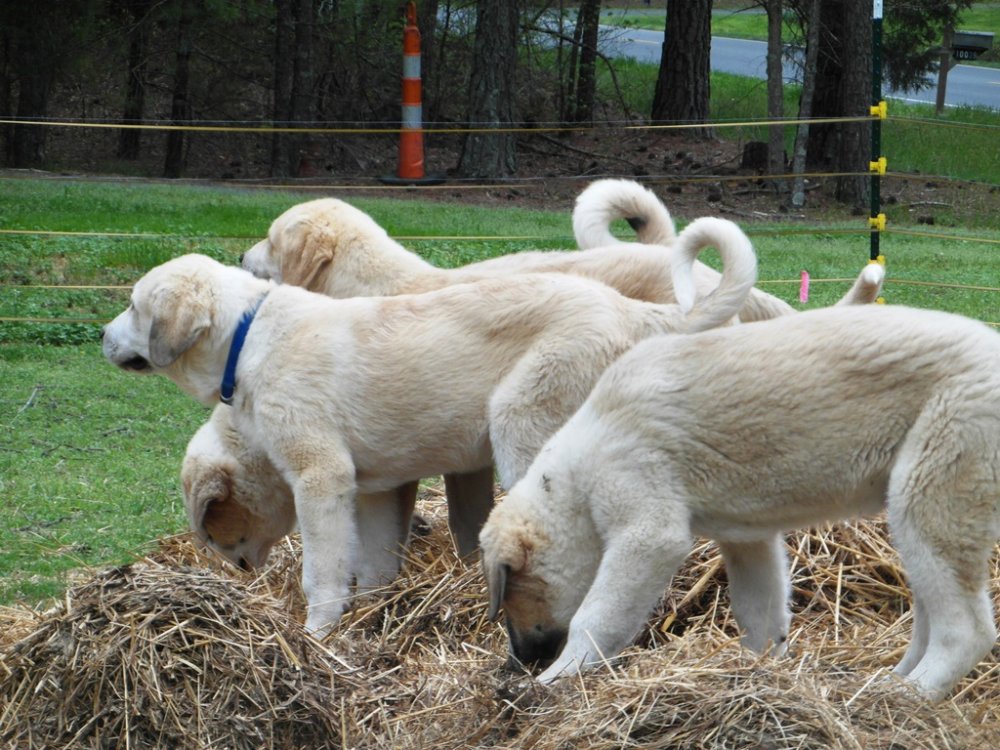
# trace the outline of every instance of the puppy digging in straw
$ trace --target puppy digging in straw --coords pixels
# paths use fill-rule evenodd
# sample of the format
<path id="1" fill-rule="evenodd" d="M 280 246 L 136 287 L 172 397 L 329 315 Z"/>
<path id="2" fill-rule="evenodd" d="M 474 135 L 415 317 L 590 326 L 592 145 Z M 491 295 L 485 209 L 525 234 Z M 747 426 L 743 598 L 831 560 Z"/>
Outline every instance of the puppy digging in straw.
<path id="1" fill-rule="evenodd" d="M 894 671 L 930 699 L 942 699 L 991 649 L 997 636 L 987 584 L 987 564 L 1000 527 L 1000 335 L 980 323 L 957 315 L 898 307 L 831 307 L 745 326 L 678 337 L 658 337 L 641 342 L 608 369 L 578 412 L 549 440 L 527 472 L 492 513 L 480 536 L 492 617 L 504 610 L 514 658 L 548 665 L 537 679 L 546 684 L 618 654 L 635 636 L 698 535 L 717 540 L 728 574 L 733 609 L 749 649 L 784 653 L 790 618 L 788 568 L 783 556 L 781 531 L 885 509 L 914 596 L 912 641 Z"/>
<path id="2" fill-rule="evenodd" d="M 636 342 L 651 335 L 698 330 L 730 322 L 756 279 L 755 258 L 748 238 L 730 221 L 705 217 L 684 228 L 670 256 L 688 305 L 659 305 L 628 299 L 603 284 L 563 274 L 517 275 L 452 286 L 426 294 L 336 300 L 289 285 L 278 285 L 199 255 L 182 256 L 153 269 L 135 284 L 130 306 L 104 329 L 104 355 L 126 371 L 162 373 L 205 404 L 217 402 L 221 394 L 233 397 L 229 413 L 233 427 L 254 451 L 263 451 L 290 488 L 303 545 L 303 586 L 308 603 L 307 629 L 321 635 L 337 622 L 349 601 L 352 579 L 362 591 L 395 577 L 412 505 L 398 497 L 399 490 L 423 476 L 474 471 L 495 464 L 504 487 L 521 477 L 538 450 L 583 401 L 604 368 Z M 689 267 L 707 244 L 717 248 L 725 266 L 721 285 L 712 295 L 696 300 Z M 249 564 L 266 556 L 267 539 L 231 533 L 224 553 Z M 262 533 L 285 532 L 293 515 L 281 513 Z M 194 511 L 196 530 L 206 529 Z M 216 510 L 209 496 L 205 513 Z"/>

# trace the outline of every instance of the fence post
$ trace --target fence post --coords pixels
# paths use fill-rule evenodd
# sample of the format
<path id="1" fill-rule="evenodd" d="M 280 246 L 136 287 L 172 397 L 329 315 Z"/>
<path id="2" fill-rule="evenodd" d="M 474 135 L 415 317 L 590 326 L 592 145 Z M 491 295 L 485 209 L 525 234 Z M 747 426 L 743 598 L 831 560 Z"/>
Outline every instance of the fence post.
<path id="1" fill-rule="evenodd" d="M 423 184 L 438 184 L 444 181 L 443 175 L 425 175 L 422 112 L 421 47 L 421 38 L 416 19 L 416 3 L 411 0 L 407 3 L 403 39 L 402 108 L 398 167 L 396 175 L 386 175 L 379 178 L 383 183 L 412 185 Z"/>
<path id="2" fill-rule="evenodd" d="M 887 104 L 882 98 L 882 46 L 883 0 L 873 0 L 872 29 L 872 105 L 869 111 L 874 118 L 871 129 L 870 194 L 870 261 L 885 264 L 885 258 L 880 249 L 880 238 L 886 224 L 885 214 L 881 212 L 881 199 L 880 195 L 881 181 L 886 172 L 887 160 L 881 153 L 881 123 L 887 116 Z M 885 301 L 880 297 L 879 302 Z"/>

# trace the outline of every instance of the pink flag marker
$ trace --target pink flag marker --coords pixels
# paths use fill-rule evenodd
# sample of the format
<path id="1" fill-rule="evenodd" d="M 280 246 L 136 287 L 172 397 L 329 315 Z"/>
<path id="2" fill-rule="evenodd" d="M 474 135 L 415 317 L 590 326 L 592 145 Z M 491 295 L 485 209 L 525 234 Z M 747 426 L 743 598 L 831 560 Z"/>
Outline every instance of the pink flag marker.
<path id="1" fill-rule="evenodd" d="M 808 271 L 802 269 L 801 274 L 799 297 L 800 303 L 805 303 L 808 301 L 809 291 L 809 283 L 810 279 Z"/>

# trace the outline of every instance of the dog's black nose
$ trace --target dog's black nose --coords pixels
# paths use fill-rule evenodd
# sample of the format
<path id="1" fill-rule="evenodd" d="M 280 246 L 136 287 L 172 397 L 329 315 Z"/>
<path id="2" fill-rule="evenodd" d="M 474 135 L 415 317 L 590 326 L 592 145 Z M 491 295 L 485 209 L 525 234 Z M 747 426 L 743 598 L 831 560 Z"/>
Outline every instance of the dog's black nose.
<path id="1" fill-rule="evenodd" d="M 240 254 L 240 255 L 238 259 L 238 263 L 242 266 L 244 257 L 244 254 Z"/>
<path id="2" fill-rule="evenodd" d="M 563 628 L 543 629 L 539 626 L 527 631 L 520 631 L 511 627 L 508 622 L 508 631 L 511 655 L 519 662 L 524 665 L 544 668 L 553 662 L 560 652 L 565 644 L 568 632 Z"/>

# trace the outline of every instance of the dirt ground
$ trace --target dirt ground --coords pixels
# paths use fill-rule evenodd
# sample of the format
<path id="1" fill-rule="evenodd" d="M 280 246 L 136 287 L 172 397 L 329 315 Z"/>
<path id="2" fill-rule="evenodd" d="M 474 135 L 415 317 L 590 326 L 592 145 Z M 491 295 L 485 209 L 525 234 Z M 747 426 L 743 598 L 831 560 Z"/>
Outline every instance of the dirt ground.
<path id="1" fill-rule="evenodd" d="M 764 170 L 744 161 L 745 144 L 717 138 L 699 141 L 674 133 L 596 129 L 563 134 L 537 134 L 518 139 L 517 174 L 508 180 L 479 180 L 457 177 L 455 170 L 459 154 L 453 146 L 427 138 L 425 172 L 446 177 L 445 184 L 432 190 L 414 189 L 413 196 L 421 199 L 567 210 L 588 181 L 602 177 L 631 177 L 652 187 L 678 218 L 689 219 L 708 214 L 722 215 L 740 222 L 752 221 L 821 223 L 865 220 L 871 207 L 846 205 L 834 198 L 834 178 L 806 179 L 806 206 L 790 208 L 786 181 L 766 177 Z M 1000 208 L 1000 188 L 994 185 L 954 181 L 918 175 L 892 175 L 882 181 L 882 207 L 892 223 L 952 227 L 983 227 L 983 217 L 996 215 Z M 312 179 L 329 185 L 378 183 L 371 175 L 392 174 L 398 164 L 391 144 L 367 143 L 341 147 L 340 165 L 329 165 Z M 347 153 L 357 169 L 342 166 Z M 370 194 L 386 194 L 378 188 Z"/>
<path id="2" fill-rule="evenodd" d="M 480 180 L 456 175 L 462 141 L 448 134 L 428 133 L 425 137 L 425 174 L 444 176 L 445 184 L 428 189 L 399 187 L 397 194 L 421 199 L 570 211 L 576 196 L 589 181 L 603 177 L 630 177 L 646 183 L 661 197 L 675 216 L 685 221 L 708 213 L 741 221 L 824 223 L 866 220 L 870 207 L 845 205 L 835 199 L 833 178 L 807 180 L 807 202 L 804 208 L 790 209 L 783 181 L 765 177 L 761 168 L 744 163 L 745 142 L 715 138 L 697 141 L 682 133 L 636 128 L 599 127 L 574 131 L 519 134 L 516 173 L 506 180 Z M 351 189 L 349 195 L 390 195 L 378 177 L 395 174 L 398 166 L 398 141 L 395 136 L 323 136 L 305 145 L 300 162 L 300 177 L 288 181 L 268 178 L 270 139 L 255 136 L 237 137 L 202 133 L 189 139 L 185 178 L 234 185 L 259 182 L 328 187 L 336 195 L 338 187 Z M 974 228 L 993 225 L 1000 208 L 1000 187 L 917 175 L 890 174 L 882 184 L 882 205 L 892 224 Z M 68 173 L 156 177 L 162 170 L 162 138 L 147 136 L 141 162 L 119 162 L 108 157 L 114 150 L 113 131 L 87 137 L 55 130 L 48 143 L 49 159 Z"/>

